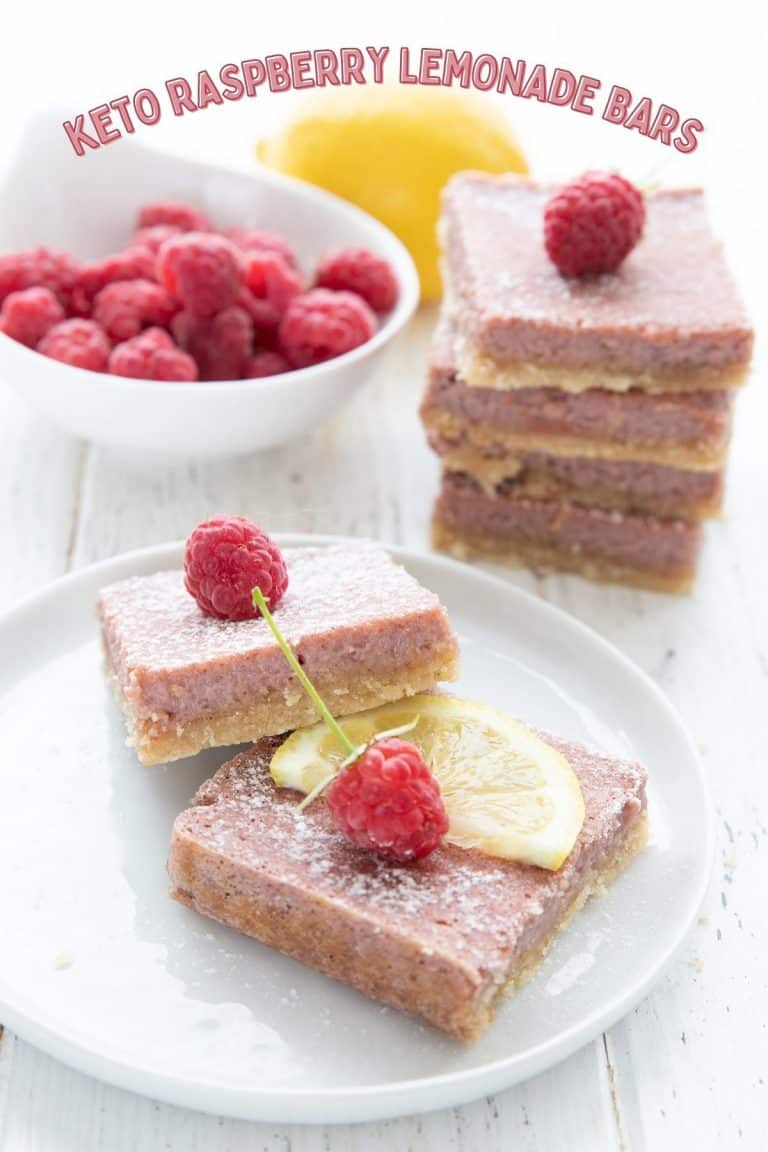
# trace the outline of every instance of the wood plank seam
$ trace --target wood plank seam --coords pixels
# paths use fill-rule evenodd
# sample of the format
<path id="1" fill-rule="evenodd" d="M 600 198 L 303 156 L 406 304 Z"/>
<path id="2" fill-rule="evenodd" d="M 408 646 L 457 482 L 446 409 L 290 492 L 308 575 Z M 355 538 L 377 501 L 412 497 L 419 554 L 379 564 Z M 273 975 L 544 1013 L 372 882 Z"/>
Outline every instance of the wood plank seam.
<path id="1" fill-rule="evenodd" d="M 610 1041 L 607 1033 L 602 1033 L 603 1052 L 606 1066 L 608 1090 L 612 1116 L 615 1126 L 618 1152 L 631 1152 L 625 1136 L 622 1116 L 622 1112 L 615 1068 L 612 1061 L 610 1050 Z"/>

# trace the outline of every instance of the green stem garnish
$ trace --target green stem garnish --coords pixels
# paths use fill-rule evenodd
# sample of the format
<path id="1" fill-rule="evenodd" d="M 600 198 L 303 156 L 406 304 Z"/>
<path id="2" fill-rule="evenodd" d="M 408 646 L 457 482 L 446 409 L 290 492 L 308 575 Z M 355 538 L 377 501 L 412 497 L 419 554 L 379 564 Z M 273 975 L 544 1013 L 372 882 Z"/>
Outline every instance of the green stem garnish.
<path id="1" fill-rule="evenodd" d="M 276 624 L 271 614 L 260 589 L 256 586 L 252 591 L 252 599 L 255 607 L 259 609 L 280 648 L 322 719 L 350 756 L 357 752 L 355 747 L 340 727 L 307 676 Z"/>
<path id="2" fill-rule="evenodd" d="M 318 797 L 323 793 L 326 788 L 339 773 L 362 758 L 371 746 L 382 740 L 406 734 L 414 729 L 419 722 L 418 716 L 411 721 L 403 725 L 376 733 L 369 741 L 356 747 L 342 762 L 336 771 L 332 772 L 318 783 L 303 799 L 298 806 L 299 812 L 307 807 Z"/>
<path id="3" fill-rule="evenodd" d="M 273 618 L 260 589 L 256 586 L 252 591 L 252 600 L 254 605 L 260 612 L 282 652 L 322 719 L 348 754 L 339 767 L 339 772 L 361 758 L 372 744 L 386 738 L 403 735 L 413 730 L 419 722 L 418 716 L 408 723 L 386 731 L 379 732 L 366 744 L 355 746 L 334 718 L 319 694 L 304 671 Z M 299 810 L 303 809 L 321 794 L 337 773 L 332 773 L 308 793 L 299 805 Z"/>

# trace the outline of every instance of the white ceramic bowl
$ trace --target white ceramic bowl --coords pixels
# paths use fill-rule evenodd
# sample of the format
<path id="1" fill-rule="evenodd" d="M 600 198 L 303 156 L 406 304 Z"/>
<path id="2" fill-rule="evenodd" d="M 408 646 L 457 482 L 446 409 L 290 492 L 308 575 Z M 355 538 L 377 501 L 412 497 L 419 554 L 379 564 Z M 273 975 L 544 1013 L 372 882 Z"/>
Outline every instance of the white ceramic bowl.
<path id="1" fill-rule="evenodd" d="M 134 450 L 202 456 L 238 454 L 282 443 L 311 431 L 365 382 L 386 345 L 408 321 L 418 302 L 418 277 L 408 252 L 390 231 L 355 206 L 312 186 L 259 169 L 237 170 L 171 156 L 123 139 L 77 159 L 54 113 L 31 125 L 0 193 L 0 251 L 19 250 L 44 244 L 90 259 L 126 247 L 140 203 L 155 200 L 186 200 L 204 209 L 219 227 L 238 225 L 281 232 L 295 248 L 305 270 L 311 270 L 324 253 L 348 245 L 368 247 L 390 260 L 400 284 L 399 302 L 370 342 L 330 362 L 273 378 L 207 383 L 177 383 L 134 380 L 72 368 L 43 356 L 0 334 L 0 376 L 47 416 L 79 437 Z"/>

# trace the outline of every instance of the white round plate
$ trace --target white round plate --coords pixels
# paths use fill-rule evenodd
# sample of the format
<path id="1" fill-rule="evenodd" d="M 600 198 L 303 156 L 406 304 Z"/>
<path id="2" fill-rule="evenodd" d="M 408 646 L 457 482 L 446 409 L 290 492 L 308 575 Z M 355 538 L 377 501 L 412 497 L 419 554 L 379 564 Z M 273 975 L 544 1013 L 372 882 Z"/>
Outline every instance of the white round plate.
<path id="1" fill-rule="evenodd" d="M 441 598 L 460 637 L 464 661 L 458 692 L 503 708 L 541 728 L 644 763 L 650 774 L 650 844 L 603 898 L 592 901 L 564 931 L 530 982 L 503 1003 L 494 1023 L 477 1043 L 468 1047 L 170 901 L 165 866 L 172 822 L 198 787 L 231 753 L 219 749 L 164 767 L 142 768 L 125 744 L 121 717 L 103 678 L 94 600 L 100 587 L 116 579 L 180 565 L 181 546 L 172 545 L 123 556 L 66 577 L 22 603 L 0 620 L 0 796 L 0 924 L 0 1020 L 29 1041 L 75 1067 L 117 1085 L 177 1104 L 231 1116 L 276 1122 L 362 1121 L 453 1105 L 502 1089 L 561 1060 L 628 1011 L 649 989 L 686 934 L 699 908 L 709 876 L 713 840 L 710 802 L 694 748 L 678 717 L 653 683 L 614 648 L 563 613 L 498 579 L 450 561 L 394 549 L 392 553 Z M 328 538 L 284 537 L 282 543 L 319 543 Z"/>

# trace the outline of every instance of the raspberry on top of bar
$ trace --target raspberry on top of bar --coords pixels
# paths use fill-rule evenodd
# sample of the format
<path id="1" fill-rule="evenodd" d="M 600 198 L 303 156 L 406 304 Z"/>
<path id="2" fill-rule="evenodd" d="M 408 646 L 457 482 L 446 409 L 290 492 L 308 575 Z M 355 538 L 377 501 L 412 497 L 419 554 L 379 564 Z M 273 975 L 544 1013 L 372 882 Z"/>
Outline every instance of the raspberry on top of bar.
<path id="1" fill-rule="evenodd" d="M 751 355 L 753 334 L 718 241 L 712 233 L 701 189 L 672 189 L 646 193 L 646 223 L 639 243 L 614 273 L 566 280 L 548 259 L 542 236 L 543 210 L 553 188 L 524 178 L 463 173 L 450 180 L 443 194 L 442 239 L 447 295 L 459 322 L 460 373 L 467 383 L 503 387 L 548 385 L 578 390 L 582 387 L 721 388 L 739 384 Z M 493 381 L 492 365 L 530 364 L 532 371 Z M 563 379 L 541 371 L 545 366 L 562 368 Z"/>
<path id="2" fill-rule="evenodd" d="M 131 578 L 102 589 L 97 605 L 117 695 L 125 713 L 130 739 L 145 764 L 192 755 L 199 750 L 284 732 L 315 721 L 315 714 L 262 617 L 246 620 L 220 620 L 203 613 L 185 587 L 181 570 Z M 276 613 L 283 633 L 336 715 L 343 715 L 421 691 L 457 676 L 458 644 L 438 597 L 423 587 L 382 549 L 363 542 L 338 546 L 285 548 L 283 553 L 290 580 Z"/>

